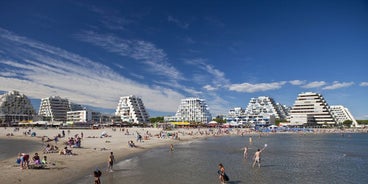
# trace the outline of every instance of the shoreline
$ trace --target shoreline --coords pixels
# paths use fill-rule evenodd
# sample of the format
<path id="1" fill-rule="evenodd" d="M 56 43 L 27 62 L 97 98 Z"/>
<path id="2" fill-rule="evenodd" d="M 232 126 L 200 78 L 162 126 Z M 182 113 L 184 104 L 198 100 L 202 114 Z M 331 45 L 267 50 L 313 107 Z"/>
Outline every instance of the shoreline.
<path id="1" fill-rule="evenodd" d="M 129 130 L 130 134 L 126 135 L 120 128 L 115 131 L 109 127 L 104 129 L 90 130 L 71 129 L 68 135 L 61 139 L 57 145 L 61 148 L 66 145 L 61 144 L 69 137 L 84 133 L 81 148 L 72 148 L 72 151 L 77 154 L 72 156 L 66 155 L 59 155 L 59 153 L 49 153 L 45 154 L 40 150 L 35 149 L 29 153 L 31 159 L 35 151 L 39 153 L 42 158 L 46 154 L 49 163 L 53 163 L 56 165 L 48 164 L 47 169 L 27 169 L 21 170 L 19 166 L 15 168 L 15 160 L 18 155 L 1 161 L 1 166 L 2 171 L 0 175 L 3 179 L 2 183 L 36 183 L 40 184 L 59 183 L 70 183 L 84 176 L 91 175 L 95 167 L 100 169 L 105 176 L 105 170 L 107 166 L 107 161 L 110 151 L 114 153 L 117 163 L 132 156 L 154 148 L 167 145 L 168 149 L 170 144 L 180 144 L 189 141 L 201 140 L 206 138 L 220 136 L 242 136 L 239 133 L 244 132 L 243 136 L 252 136 L 259 135 L 259 132 L 246 131 L 246 129 L 235 129 L 227 134 L 221 128 L 221 134 L 217 135 L 214 131 L 210 133 L 209 128 L 193 129 L 177 129 L 170 131 L 165 131 L 165 134 L 170 133 L 179 135 L 180 140 L 175 140 L 171 138 L 159 138 L 158 136 L 163 130 L 159 128 L 129 128 L 124 130 Z M 13 130 L 9 128 L 5 129 L 1 127 L 0 132 L 0 139 L 6 139 L 29 140 L 41 143 L 41 137 L 46 136 L 50 138 L 59 134 L 63 130 L 54 128 L 46 129 L 39 129 L 35 128 L 30 130 L 37 133 L 36 137 L 24 136 L 22 132 L 29 129 L 21 129 L 17 132 L 13 132 L 15 136 L 4 136 Z M 352 130 L 328 130 L 324 129 L 323 131 L 309 132 L 304 134 L 348 133 L 367 133 L 367 129 L 358 131 Z M 136 134 L 138 131 L 143 136 L 150 135 L 147 140 L 143 140 L 143 142 L 136 142 Z M 127 142 L 132 139 L 139 148 L 129 148 Z M 290 133 L 299 134 L 295 132 L 284 132 L 270 133 L 264 133 L 265 134 L 288 134 Z M 104 131 L 112 137 L 106 137 L 100 138 L 99 135 Z M 51 144 L 55 144 L 52 140 Z"/>
<path id="2" fill-rule="evenodd" d="M 54 163 L 55 165 L 48 164 L 48 167 L 44 169 L 20 169 L 15 162 L 17 155 L 1 161 L 1 168 L 3 172 L 0 175 L 3 179 L 2 183 L 37 183 L 41 184 L 56 183 L 70 183 L 94 172 L 90 169 L 98 167 L 105 175 L 105 169 L 107 165 L 107 159 L 110 153 L 113 151 L 117 162 L 121 161 L 139 153 L 161 146 L 173 144 L 179 144 L 184 141 L 195 140 L 201 137 L 184 135 L 180 136 L 180 140 L 174 140 L 170 138 L 163 139 L 155 137 L 162 130 L 157 128 L 129 128 L 128 130 L 134 134 L 125 135 L 120 131 L 114 131 L 107 129 L 89 130 L 71 130 L 70 136 L 76 133 L 84 132 L 84 136 L 81 148 L 71 148 L 76 155 L 71 156 L 65 155 L 59 155 L 59 153 L 50 153 L 44 154 L 41 149 L 34 148 L 35 151 L 29 152 L 30 159 L 37 151 L 42 158 L 46 154 L 49 163 Z M 37 132 L 37 137 L 24 136 L 22 131 L 27 129 L 22 129 L 18 132 L 14 132 L 14 136 L 4 136 L 11 130 L 8 128 L 5 130 L 0 128 L 0 139 L 24 140 L 28 140 L 41 143 L 41 137 L 44 136 L 50 137 L 55 136 L 63 130 L 57 129 L 31 129 L 31 131 Z M 137 143 L 135 138 L 136 132 L 142 133 L 148 131 L 153 135 L 147 140 Z M 105 130 L 112 137 L 96 138 L 90 137 L 99 137 L 99 134 Z M 129 148 L 127 142 L 132 139 L 138 147 L 136 148 Z M 61 142 L 66 141 L 62 138 L 57 145 L 60 149 L 63 146 Z M 178 131 L 169 131 L 173 133 Z M 50 143 L 55 145 L 54 141 Z"/>

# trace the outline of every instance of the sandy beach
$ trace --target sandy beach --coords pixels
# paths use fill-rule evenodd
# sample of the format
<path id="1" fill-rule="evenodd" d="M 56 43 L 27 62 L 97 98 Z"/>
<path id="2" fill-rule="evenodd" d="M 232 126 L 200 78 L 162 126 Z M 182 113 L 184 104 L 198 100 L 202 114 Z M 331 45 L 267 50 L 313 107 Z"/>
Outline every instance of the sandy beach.
<path id="1" fill-rule="evenodd" d="M 155 128 L 125 128 L 123 132 L 119 127 L 114 130 L 111 128 L 93 130 L 91 129 L 72 129 L 69 134 L 65 129 L 65 137 L 60 138 L 57 144 L 53 141 L 47 143 L 58 146 L 60 149 L 65 147 L 64 143 L 71 137 L 80 136 L 83 131 L 83 138 L 81 142 L 81 148 L 70 148 L 75 155 L 61 155 L 58 153 L 43 153 L 43 148 L 36 148 L 34 152 L 28 153 L 30 156 L 30 161 L 35 152 L 39 153 L 40 157 L 47 156 L 48 163 L 46 169 L 21 169 L 15 162 L 17 155 L 11 158 L 1 161 L 1 172 L 0 176 L 2 179 L 1 183 L 5 184 L 24 183 L 36 183 L 40 184 L 59 183 L 69 183 L 79 177 L 90 174 L 94 171 L 90 169 L 98 167 L 105 174 L 109 153 L 113 152 L 117 161 L 121 161 L 131 155 L 158 146 L 168 146 L 168 150 L 170 144 L 178 144 L 180 141 L 194 139 L 207 136 L 195 133 L 188 135 L 199 130 L 185 130 L 165 131 L 165 134 L 170 133 L 174 133 L 181 131 L 178 135 L 180 139 L 164 138 L 157 137 L 163 129 Z M 62 129 L 51 128 L 47 129 L 31 128 L 25 129 L 21 128 L 17 133 L 12 130 L 15 128 L 0 128 L 0 139 L 9 139 L 32 140 L 42 142 L 42 137 L 45 136 L 52 139 L 59 134 L 62 134 Z M 133 140 L 137 147 L 132 149 L 128 145 L 129 140 Z M 23 133 L 30 130 L 36 133 L 36 136 L 24 135 Z M 136 139 L 137 132 L 143 136 L 142 142 L 137 142 Z M 106 133 L 107 137 L 101 137 L 102 132 Z M 13 136 L 7 136 L 5 135 L 13 132 Z M 130 131 L 128 136 L 126 130 Z"/>

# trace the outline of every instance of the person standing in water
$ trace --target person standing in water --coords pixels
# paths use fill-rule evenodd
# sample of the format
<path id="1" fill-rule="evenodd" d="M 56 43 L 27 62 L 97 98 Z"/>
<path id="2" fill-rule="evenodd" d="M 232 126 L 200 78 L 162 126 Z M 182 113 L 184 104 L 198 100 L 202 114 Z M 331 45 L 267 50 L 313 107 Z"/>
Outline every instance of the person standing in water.
<path id="1" fill-rule="evenodd" d="M 261 149 L 258 149 L 257 152 L 256 151 L 253 158 L 254 160 L 252 167 L 256 166 L 254 165 L 257 164 L 258 164 L 259 169 L 261 166 L 260 162 L 261 160 L 261 153 L 267 146 L 266 144 L 265 147 Z"/>
<path id="2" fill-rule="evenodd" d="M 221 162 L 218 166 L 219 168 L 218 173 L 220 182 L 223 184 L 227 181 L 229 181 L 229 177 L 226 175 L 225 170 L 225 169 L 222 163 Z"/>
<path id="3" fill-rule="evenodd" d="M 113 165 L 115 161 L 115 159 L 113 153 L 114 152 L 111 152 L 109 157 L 108 160 L 108 166 L 107 170 L 111 172 L 113 171 L 112 168 L 113 170 Z"/>
<path id="4" fill-rule="evenodd" d="M 174 145 L 172 143 L 170 146 L 170 152 L 173 152 L 174 150 Z"/>
<path id="5" fill-rule="evenodd" d="M 247 146 L 244 147 L 244 151 L 243 155 L 244 159 L 247 159 L 248 157 L 248 150 Z"/>
<path id="6" fill-rule="evenodd" d="M 95 168 L 97 169 L 94 171 L 94 184 L 101 184 L 101 182 L 100 178 L 102 174 L 102 173 L 99 169 Z"/>

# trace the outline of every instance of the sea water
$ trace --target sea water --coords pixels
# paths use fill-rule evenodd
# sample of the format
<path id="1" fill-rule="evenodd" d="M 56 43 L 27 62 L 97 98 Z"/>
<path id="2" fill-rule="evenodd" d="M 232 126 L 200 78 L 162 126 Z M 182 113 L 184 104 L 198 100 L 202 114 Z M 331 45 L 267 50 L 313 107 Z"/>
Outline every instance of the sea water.
<path id="1" fill-rule="evenodd" d="M 279 135 L 257 136 L 252 137 L 252 144 L 249 143 L 249 136 L 214 137 L 196 141 L 191 141 L 174 145 L 174 152 L 169 152 L 169 145 L 144 152 L 119 162 L 114 167 L 114 172 L 105 172 L 105 168 L 100 168 L 104 172 L 101 178 L 102 184 L 123 184 L 127 183 L 144 184 L 208 184 L 219 183 L 217 172 L 219 163 L 224 164 L 226 173 L 230 178 L 229 183 L 237 184 L 246 183 L 294 184 L 295 183 L 320 184 L 333 183 L 339 184 L 352 183 L 368 183 L 368 134 L 277 134 Z M 258 148 L 263 148 L 265 144 L 269 145 L 262 153 L 261 167 L 252 167 L 252 157 Z M 85 184 L 93 182 L 92 172 L 95 168 L 91 168 L 91 175 L 83 177 L 73 183 Z M 242 147 L 248 146 L 248 159 L 244 159 Z"/>
<path id="2" fill-rule="evenodd" d="M 5 139 L 0 139 L 0 160 L 2 160 L 18 156 L 18 153 L 28 153 L 34 151 L 41 150 L 42 148 L 42 143 L 30 140 L 22 140 L 18 139 L 4 138 Z"/>

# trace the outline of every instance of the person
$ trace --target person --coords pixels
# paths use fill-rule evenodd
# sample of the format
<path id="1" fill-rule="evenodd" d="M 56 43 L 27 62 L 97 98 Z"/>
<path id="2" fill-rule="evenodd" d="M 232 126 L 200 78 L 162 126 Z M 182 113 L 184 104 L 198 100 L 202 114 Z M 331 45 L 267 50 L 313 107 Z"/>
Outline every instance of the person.
<path id="1" fill-rule="evenodd" d="M 222 163 L 221 162 L 218 166 L 219 168 L 218 173 L 220 182 L 223 184 L 227 181 L 229 181 L 229 179 L 225 172 L 225 169 Z"/>
<path id="2" fill-rule="evenodd" d="M 133 141 L 134 140 L 132 140 L 128 141 L 128 143 L 129 147 L 134 148 L 132 147 L 136 147 L 136 146 Z"/>
<path id="3" fill-rule="evenodd" d="M 39 156 L 38 153 L 35 153 L 35 154 L 32 159 L 33 159 L 34 163 L 37 164 L 41 164 L 41 161 Z"/>
<path id="4" fill-rule="evenodd" d="M 244 151 L 243 155 L 244 159 L 247 159 L 248 155 L 248 150 L 247 146 L 244 147 Z"/>
<path id="5" fill-rule="evenodd" d="M 102 174 L 102 173 L 99 169 L 95 168 L 97 169 L 94 171 L 94 183 L 97 184 L 101 184 L 100 178 Z"/>
<path id="6" fill-rule="evenodd" d="M 20 160 L 20 165 L 21 169 L 28 168 L 29 166 L 29 154 L 23 153 L 20 154 L 20 158 L 21 162 Z"/>
<path id="7" fill-rule="evenodd" d="M 170 151 L 173 152 L 174 151 L 174 147 L 172 143 L 170 146 Z"/>
<path id="8" fill-rule="evenodd" d="M 260 163 L 261 159 L 261 155 L 262 151 L 267 147 L 265 146 L 264 148 L 260 149 L 258 149 L 255 153 L 253 158 L 254 160 L 252 167 L 256 166 L 254 165 L 257 164 L 258 164 L 259 169 L 261 165 Z"/>
<path id="9" fill-rule="evenodd" d="M 108 166 L 107 170 L 110 170 L 108 171 L 113 172 L 113 171 L 112 168 L 113 170 L 113 165 L 115 161 L 115 159 L 112 151 L 111 153 L 110 151 L 110 155 L 108 159 Z"/>
<path id="10" fill-rule="evenodd" d="M 44 156 L 42 160 L 41 159 L 41 164 L 45 164 L 43 165 L 47 164 L 47 156 Z"/>
<path id="11" fill-rule="evenodd" d="M 252 144 L 252 136 L 250 136 L 249 139 L 249 143 Z"/>

